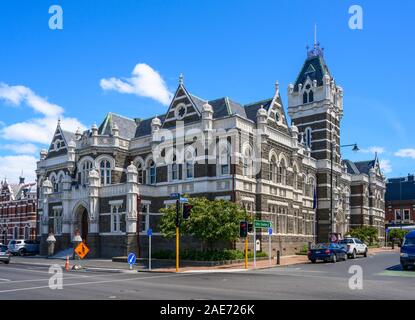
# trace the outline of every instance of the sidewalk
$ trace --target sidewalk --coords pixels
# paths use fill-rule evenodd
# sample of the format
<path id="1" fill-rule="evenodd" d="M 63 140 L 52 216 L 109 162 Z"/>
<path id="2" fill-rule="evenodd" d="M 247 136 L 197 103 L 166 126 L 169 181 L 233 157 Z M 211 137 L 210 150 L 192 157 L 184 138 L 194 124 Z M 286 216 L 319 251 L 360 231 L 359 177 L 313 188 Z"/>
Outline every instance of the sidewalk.
<path id="1" fill-rule="evenodd" d="M 269 260 L 261 260 L 256 262 L 256 269 L 253 265 L 253 261 L 249 261 L 248 265 L 248 269 L 245 269 L 244 263 L 239 263 L 208 267 L 204 266 L 184 267 L 180 268 L 180 272 L 237 272 L 241 272 L 249 270 L 270 268 L 309 263 L 307 255 L 294 255 L 292 256 L 282 256 L 280 259 L 280 265 L 276 265 L 276 260 L 272 259 L 270 265 Z M 114 262 L 110 259 L 88 259 L 79 261 L 83 271 L 106 272 L 126 273 L 147 272 L 152 272 L 175 273 L 175 266 L 169 267 L 154 268 L 150 271 L 147 267 L 147 265 L 142 264 L 133 266 L 133 270 L 130 270 L 128 264 L 124 262 Z M 12 258 L 12 263 L 36 266 L 50 266 L 54 264 L 65 266 L 65 260 L 59 259 L 50 259 L 42 257 L 21 257 L 17 256 Z M 397 247 L 393 250 L 390 248 L 369 248 L 369 255 L 373 255 L 385 252 L 399 252 L 399 248 Z M 74 265 L 75 260 L 70 260 L 70 268 Z"/>

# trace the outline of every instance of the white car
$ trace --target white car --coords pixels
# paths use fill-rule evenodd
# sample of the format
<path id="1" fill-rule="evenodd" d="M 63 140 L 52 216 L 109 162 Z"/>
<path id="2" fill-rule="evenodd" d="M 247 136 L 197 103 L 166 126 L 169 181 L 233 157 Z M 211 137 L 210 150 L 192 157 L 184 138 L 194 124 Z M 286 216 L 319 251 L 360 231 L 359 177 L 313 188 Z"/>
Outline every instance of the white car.
<path id="1" fill-rule="evenodd" d="M 368 248 L 366 244 L 365 244 L 360 240 L 356 238 L 346 238 L 338 241 L 338 244 L 344 248 L 347 252 L 349 258 L 355 259 L 357 255 L 362 255 L 367 258 L 368 252 Z"/>

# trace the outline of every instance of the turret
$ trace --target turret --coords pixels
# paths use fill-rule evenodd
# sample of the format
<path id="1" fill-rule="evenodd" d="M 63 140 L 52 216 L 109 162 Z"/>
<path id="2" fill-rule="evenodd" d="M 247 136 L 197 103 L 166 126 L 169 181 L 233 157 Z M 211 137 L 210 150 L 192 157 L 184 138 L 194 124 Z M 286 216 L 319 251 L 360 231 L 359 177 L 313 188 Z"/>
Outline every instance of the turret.
<path id="1" fill-rule="evenodd" d="M 202 122 L 203 130 L 206 131 L 212 130 L 213 126 L 213 109 L 211 105 L 207 102 L 207 103 L 203 105 L 202 110 Z"/>

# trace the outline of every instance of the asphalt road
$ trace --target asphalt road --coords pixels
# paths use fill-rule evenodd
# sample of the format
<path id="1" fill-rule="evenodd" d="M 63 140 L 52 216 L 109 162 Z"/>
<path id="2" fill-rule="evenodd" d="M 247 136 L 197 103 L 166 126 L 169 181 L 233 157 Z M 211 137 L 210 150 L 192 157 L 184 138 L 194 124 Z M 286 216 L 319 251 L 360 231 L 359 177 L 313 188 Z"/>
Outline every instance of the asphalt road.
<path id="1" fill-rule="evenodd" d="M 240 300 L 251 299 L 395 299 L 403 300 L 415 298 L 415 271 L 402 271 L 399 265 L 399 253 L 381 253 L 374 256 L 333 264 L 329 263 L 307 264 L 252 271 L 228 272 L 198 272 L 174 274 L 154 273 L 135 273 L 63 272 L 63 289 L 49 289 L 50 275 L 47 267 L 25 265 L 12 262 L 10 265 L 0 264 L 0 299 L 149 299 L 236 299 Z M 349 285 L 349 268 L 354 265 L 361 266 L 363 273 L 362 290 L 350 290 Z"/>

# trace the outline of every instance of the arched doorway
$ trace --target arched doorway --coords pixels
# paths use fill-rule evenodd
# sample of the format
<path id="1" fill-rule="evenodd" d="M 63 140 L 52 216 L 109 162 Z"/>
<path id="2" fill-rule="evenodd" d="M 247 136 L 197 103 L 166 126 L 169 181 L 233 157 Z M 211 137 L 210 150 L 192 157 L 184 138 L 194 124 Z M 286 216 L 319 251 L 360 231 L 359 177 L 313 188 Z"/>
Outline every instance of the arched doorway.
<path id="1" fill-rule="evenodd" d="M 88 241 L 87 240 L 89 227 L 88 214 L 88 212 L 84 205 L 79 205 L 75 211 L 75 216 L 74 231 L 79 230 L 81 236 L 84 242 Z"/>

